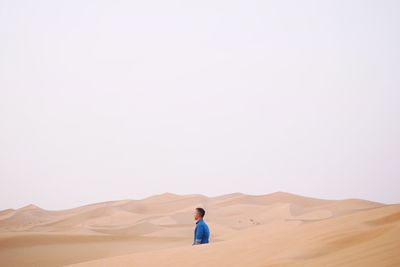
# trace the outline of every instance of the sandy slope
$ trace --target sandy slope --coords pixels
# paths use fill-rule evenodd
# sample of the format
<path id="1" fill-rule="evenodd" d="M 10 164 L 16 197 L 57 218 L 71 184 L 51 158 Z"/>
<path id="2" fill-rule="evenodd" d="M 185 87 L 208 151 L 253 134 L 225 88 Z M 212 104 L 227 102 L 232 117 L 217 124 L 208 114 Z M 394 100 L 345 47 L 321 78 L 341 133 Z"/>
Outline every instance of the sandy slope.
<path id="1" fill-rule="evenodd" d="M 10 209 L 0 212 L 0 266 L 60 266 L 77 263 L 75 266 L 192 266 L 204 264 L 211 266 L 400 266 L 400 204 L 389 205 L 358 199 L 334 200 L 325 200 L 305 197 L 282 192 L 256 196 L 237 193 L 215 197 L 208 197 L 201 195 L 179 195 L 167 193 L 139 200 L 121 200 L 92 204 L 73 209 L 57 211 L 47 211 L 33 205 L 16 210 Z M 207 211 L 205 219 L 211 230 L 211 244 L 191 247 L 194 223 L 192 216 L 193 209 L 198 206 L 204 207 Z"/>

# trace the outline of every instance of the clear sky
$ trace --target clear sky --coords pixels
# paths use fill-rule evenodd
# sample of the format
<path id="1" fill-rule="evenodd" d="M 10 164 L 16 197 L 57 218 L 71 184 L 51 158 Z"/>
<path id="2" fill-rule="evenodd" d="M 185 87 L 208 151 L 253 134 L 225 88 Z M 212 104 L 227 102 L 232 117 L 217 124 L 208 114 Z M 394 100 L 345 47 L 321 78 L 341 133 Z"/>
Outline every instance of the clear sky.
<path id="1" fill-rule="evenodd" d="M 199 193 L 211 196 L 235 192 L 262 194 L 280 191 L 328 199 L 361 198 L 388 203 L 400 203 L 400 1 L 277 1 L 116 1 L 30 1 L 0 0 L 0 209 L 17 208 L 32 203 L 48 209 L 62 209 L 95 202 L 129 198 L 136 199 L 164 192 L 183 194 Z"/>

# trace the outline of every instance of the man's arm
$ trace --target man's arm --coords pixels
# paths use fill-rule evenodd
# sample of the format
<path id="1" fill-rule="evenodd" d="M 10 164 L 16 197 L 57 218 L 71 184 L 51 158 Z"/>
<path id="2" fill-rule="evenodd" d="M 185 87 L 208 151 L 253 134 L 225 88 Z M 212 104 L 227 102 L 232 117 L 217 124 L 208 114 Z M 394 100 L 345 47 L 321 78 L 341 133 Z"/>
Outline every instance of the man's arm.
<path id="1" fill-rule="evenodd" d="M 204 234 L 204 229 L 202 225 L 199 225 L 199 227 L 197 229 L 194 243 L 191 245 L 197 245 L 201 244 L 201 241 Z"/>

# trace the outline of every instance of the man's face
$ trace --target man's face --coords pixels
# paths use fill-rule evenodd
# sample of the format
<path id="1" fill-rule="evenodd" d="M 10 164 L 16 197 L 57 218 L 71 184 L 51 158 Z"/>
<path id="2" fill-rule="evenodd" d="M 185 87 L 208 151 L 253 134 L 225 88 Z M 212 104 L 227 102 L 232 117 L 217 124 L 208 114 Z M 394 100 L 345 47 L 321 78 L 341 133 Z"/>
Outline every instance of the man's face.
<path id="1" fill-rule="evenodd" d="M 195 209 L 194 214 L 194 218 L 196 221 L 201 217 L 198 211 Z"/>

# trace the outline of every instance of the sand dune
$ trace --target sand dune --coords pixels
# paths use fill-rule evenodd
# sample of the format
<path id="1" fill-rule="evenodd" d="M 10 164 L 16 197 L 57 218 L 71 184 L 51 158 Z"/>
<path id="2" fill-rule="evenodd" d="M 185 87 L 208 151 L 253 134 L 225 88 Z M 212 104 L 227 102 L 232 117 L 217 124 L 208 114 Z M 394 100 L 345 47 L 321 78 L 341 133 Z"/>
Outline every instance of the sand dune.
<path id="1" fill-rule="evenodd" d="M 168 193 L 153 196 L 140 200 L 123 200 L 98 203 L 67 210 L 51 211 L 32 205 L 15 210 L 11 209 L 0 211 L 0 266 L 178 266 L 193 266 L 201 264 L 211 266 L 400 266 L 400 204 L 388 205 L 361 199 L 327 200 L 306 197 L 283 192 L 263 195 L 249 195 L 237 193 L 214 197 L 209 197 L 197 194 L 183 195 Z M 205 219 L 211 230 L 210 244 L 198 246 L 191 246 L 194 226 L 193 209 L 198 206 L 204 207 L 207 211 Z"/>

